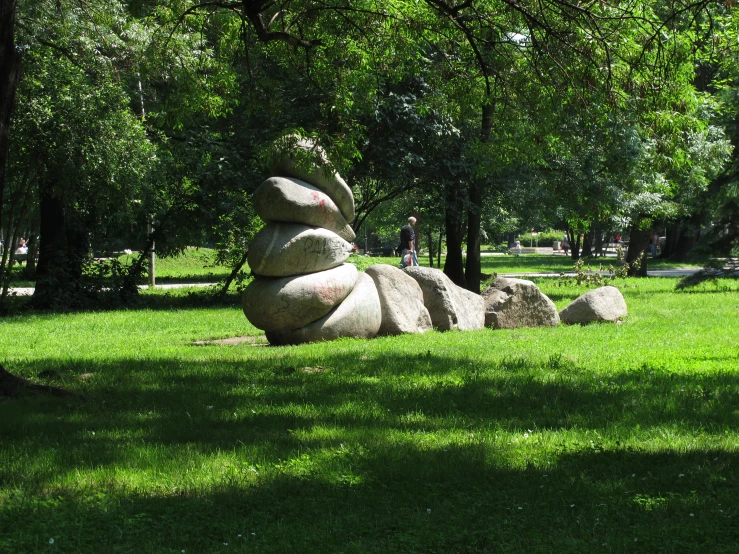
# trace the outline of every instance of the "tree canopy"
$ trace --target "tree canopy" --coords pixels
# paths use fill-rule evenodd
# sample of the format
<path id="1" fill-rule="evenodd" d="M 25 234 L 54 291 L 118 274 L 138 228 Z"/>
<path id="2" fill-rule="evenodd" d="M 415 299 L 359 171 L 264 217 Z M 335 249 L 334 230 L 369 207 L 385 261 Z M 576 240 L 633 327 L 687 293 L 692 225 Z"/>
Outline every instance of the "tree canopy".
<path id="1" fill-rule="evenodd" d="M 85 281 L 85 264 L 95 255 L 133 246 L 144 251 L 154 242 L 161 254 L 175 253 L 190 244 L 214 244 L 236 272 L 245 263 L 247 242 L 260 225 L 251 208 L 250 194 L 269 173 L 267 155 L 275 139 L 294 132 L 315 138 L 327 151 L 331 162 L 353 186 L 357 207 L 356 230 L 371 223 L 370 214 L 394 201 L 396 216 L 416 215 L 432 243 L 444 237 L 447 253 L 445 271 L 455 282 L 480 291 L 480 239 L 518 225 L 566 228 L 572 237 L 596 237 L 616 228 L 629 230 L 634 239 L 653 226 L 701 229 L 715 222 L 713 245 L 718 248 L 736 216 L 737 197 L 732 147 L 736 140 L 736 22 L 730 7 L 708 2 L 631 0 L 627 2 L 511 1 L 251 1 L 133 0 L 129 1 L 23 0 L 3 8 L 3 21 L 17 21 L 11 36 L 3 35 L 3 114 L 14 108 L 11 124 L 0 128 L 8 142 L 0 224 L 8 246 L 20 232 L 40 236 L 36 305 L 72 304 L 95 288 Z M 637 239 L 630 257 L 643 255 Z M 155 220 L 154 233 L 147 233 L 147 220 Z"/>

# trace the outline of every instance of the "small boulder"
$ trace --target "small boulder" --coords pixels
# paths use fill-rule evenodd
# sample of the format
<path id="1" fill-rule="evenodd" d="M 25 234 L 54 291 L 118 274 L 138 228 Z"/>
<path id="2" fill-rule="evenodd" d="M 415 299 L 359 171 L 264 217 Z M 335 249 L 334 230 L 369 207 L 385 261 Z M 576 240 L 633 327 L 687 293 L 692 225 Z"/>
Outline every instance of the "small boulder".
<path id="1" fill-rule="evenodd" d="M 348 296 L 356 282 L 358 273 L 354 265 L 345 263 L 335 268 L 311 274 L 279 278 L 257 277 L 245 289 L 242 298 L 242 304 L 245 315 L 252 325 L 266 331 L 283 331 L 297 329 L 321 318 Z"/>
<path id="2" fill-rule="evenodd" d="M 615 322 L 627 315 L 627 307 L 622 294 L 615 286 L 605 286 L 587 292 L 576 299 L 560 312 L 560 317 L 563 322 L 570 324 L 584 324 L 594 322 Z"/>
<path id="3" fill-rule="evenodd" d="M 428 311 L 423 302 L 423 292 L 415 280 L 400 269 L 386 264 L 377 264 L 367 268 L 366 272 L 373 280 L 377 288 L 380 300 L 382 315 L 382 323 L 378 334 L 385 335 L 410 334 L 423 333 L 432 329 L 432 322 Z"/>
<path id="4" fill-rule="evenodd" d="M 501 328 L 509 328 L 551 326 L 559 325 L 560 318 L 554 303 L 531 281 L 520 279 L 499 277 L 495 280 L 489 289 L 483 292 L 483 296 L 485 304 L 485 325 L 496 329 Z"/>
<path id="5" fill-rule="evenodd" d="M 287 222 L 303 224 L 327 229 L 334 232 L 346 241 L 351 242 L 355 239 L 355 234 L 349 225 L 336 204 L 328 195 L 312 185 L 301 180 L 283 177 L 271 177 L 263 182 L 255 191 L 252 198 L 254 209 L 258 216 L 266 222 Z"/>
<path id="6" fill-rule="evenodd" d="M 424 304 L 429 312 L 433 326 L 440 330 L 449 330 L 453 329 L 464 330 L 483 329 L 485 322 L 485 303 L 481 296 L 458 286 L 452 282 L 448 276 L 438 269 L 415 266 L 408 266 L 403 271 L 416 280 L 422 290 Z"/>
<path id="7" fill-rule="evenodd" d="M 332 167 L 325 152 L 314 140 L 293 135 L 289 135 L 276 142 L 271 170 L 274 176 L 292 177 L 308 182 L 323 191 L 336 203 L 347 222 L 351 223 L 355 215 L 354 197 L 350 188 L 337 172 Z"/>
<path id="8" fill-rule="evenodd" d="M 373 279 L 364 273 L 360 273 L 354 288 L 344 301 L 322 318 L 296 330 L 276 332 L 267 331 L 266 336 L 270 343 L 278 345 L 307 343 L 311 342 L 332 340 L 342 337 L 372 338 L 379 332 L 382 316 L 380 301 Z"/>
<path id="9" fill-rule="evenodd" d="M 258 232 L 250 244 L 247 261 L 253 273 L 264 276 L 288 276 L 322 271 L 342 264 L 351 254 L 353 246 L 330 230 L 291 223 L 270 223 Z"/>

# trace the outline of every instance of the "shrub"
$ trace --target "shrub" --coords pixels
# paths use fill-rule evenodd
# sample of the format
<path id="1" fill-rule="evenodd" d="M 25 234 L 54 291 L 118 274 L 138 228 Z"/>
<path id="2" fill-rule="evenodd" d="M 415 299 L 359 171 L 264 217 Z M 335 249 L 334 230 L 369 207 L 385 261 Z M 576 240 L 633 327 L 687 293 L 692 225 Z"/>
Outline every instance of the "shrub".
<path id="1" fill-rule="evenodd" d="M 553 247 L 553 242 L 561 242 L 565 232 L 557 230 L 548 230 L 550 231 L 539 232 L 536 236 L 532 236 L 530 232 L 519 236 L 516 239 L 521 241 L 521 247 L 535 245 L 541 247 Z"/>

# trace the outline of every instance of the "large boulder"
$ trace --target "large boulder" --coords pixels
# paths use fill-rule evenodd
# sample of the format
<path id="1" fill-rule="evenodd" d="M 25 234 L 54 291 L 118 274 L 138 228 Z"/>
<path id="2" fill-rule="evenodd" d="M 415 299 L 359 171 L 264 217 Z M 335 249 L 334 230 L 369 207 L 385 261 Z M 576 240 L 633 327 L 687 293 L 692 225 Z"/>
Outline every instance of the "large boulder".
<path id="1" fill-rule="evenodd" d="M 415 266 L 408 266 L 403 271 L 416 280 L 422 290 L 424 304 L 429 313 L 434 327 L 440 330 L 449 330 L 453 329 L 466 330 L 483 329 L 485 322 L 485 306 L 483 298 L 479 295 L 460 287 L 453 283 L 449 277 L 438 269 Z"/>
<path id="2" fill-rule="evenodd" d="M 290 135 L 276 142 L 271 171 L 273 175 L 278 176 L 292 177 L 308 182 L 328 194 L 339 208 L 347 222 L 351 223 L 355 215 L 355 210 L 353 193 L 347 184 L 332 167 L 324 150 L 311 139 L 302 138 L 296 135 Z"/>
<path id="3" fill-rule="evenodd" d="M 265 222 L 290 222 L 325 228 L 336 233 L 345 240 L 352 242 L 355 238 L 355 234 L 337 205 L 328 195 L 312 185 L 301 180 L 283 177 L 271 177 L 263 182 L 255 191 L 252 199 L 255 211 Z"/>
<path id="4" fill-rule="evenodd" d="M 560 317 L 563 322 L 570 324 L 584 324 L 594 322 L 614 322 L 627 315 L 627 307 L 622 294 L 618 289 L 612 286 L 605 286 L 587 292 L 576 299 L 560 312 Z"/>
<path id="5" fill-rule="evenodd" d="M 284 331 L 297 329 L 321 318 L 348 296 L 356 282 L 358 273 L 354 265 L 345 263 L 335 268 L 312 274 L 280 278 L 257 277 L 246 288 L 242 297 L 242 307 L 247 318 L 255 327 L 268 331 Z"/>
<path id="6" fill-rule="evenodd" d="M 250 244 L 247 261 L 253 273 L 264 276 L 287 276 L 322 271 L 342 264 L 351 255 L 352 245 L 333 232 L 326 229 L 290 223 L 269 223 L 257 233 Z"/>
<path id="7" fill-rule="evenodd" d="M 266 336 L 270 343 L 279 345 L 290 344 L 298 344 L 319 341 L 326 341 L 344 337 L 373 338 L 378 332 L 381 325 L 382 316 L 380 300 L 373 279 L 364 273 L 360 273 L 354 288 L 344 301 L 329 312 L 326 316 L 299 329 L 287 331 L 275 332 L 267 331 Z"/>
<path id="8" fill-rule="evenodd" d="M 495 328 L 508 328 L 554 326 L 559 325 L 560 317 L 554 303 L 531 281 L 520 279 L 499 277 L 493 282 L 490 288 L 483 292 L 485 307 L 485 326 Z"/>
<path id="9" fill-rule="evenodd" d="M 423 302 L 423 292 L 415 280 L 400 269 L 390 265 L 382 264 L 377 264 L 367 268 L 366 273 L 373 279 L 378 291 L 382 314 L 382 323 L 378 334 L 385 335 L 409 334 L 424 333 L 432 328 L 432 322 L 428 311 Z"/>

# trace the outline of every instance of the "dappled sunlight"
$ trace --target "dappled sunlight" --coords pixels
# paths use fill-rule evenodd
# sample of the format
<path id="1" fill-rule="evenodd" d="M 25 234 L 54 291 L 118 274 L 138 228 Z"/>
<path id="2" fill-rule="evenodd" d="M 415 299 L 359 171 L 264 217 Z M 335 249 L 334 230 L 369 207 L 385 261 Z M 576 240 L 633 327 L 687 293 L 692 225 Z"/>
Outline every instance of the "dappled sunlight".
<path id="1" fill-rule="evenodd" d="M 667 536 L 709 526 L 713 543 L 723 539 L 738 487 L 739 381 L 735 335 L 721 322 L 736 315 L 737 298 L 723 293 L 690 296 L 686 305 L 626 290 L 631 314 L 623 324 L 439 333 L 281 347 L 190 345 L 194 339 L 245 335 L 243 313 L 225 308 L 161 311 L 113 314 L 91 313 L 33 319 L 34 349 L 19 347 L 31 320 L 9 319 L 3 360 L 21 374 L 37 380 L 43 371 L 55 369 L 49 381 L 85 395 L 86 401 L 31 399 L 0 403 L 0 498 L 5 522 L 27 521 L 31 531 L 75 548 L 82 543 L 59 523 L 71 517 L 89 526 L 111 520 L 110 533 L 160 533 L 163 548 L 209 550 L 236 541 L 249 552 L 264 541 L 285 552 L 292 548 L 287 537 L 302 536 L 299 550 L 343 550 L 333 531 L 352 527 L 357 545 L 379 533 L 399 552 L 406 539 L 442 552 L 448 543 L 433 532 L 460 533 L 452 542 L 474 551 L 490 550 L 503 536 L 530 550 L 526 530 L 537 525 L 562 552 L 576 542 L 593 548 L 607 542 L 625 551 L 636 542 L 656 551 Z"/>

